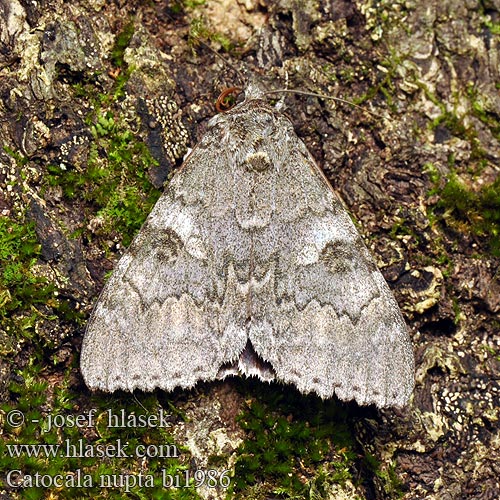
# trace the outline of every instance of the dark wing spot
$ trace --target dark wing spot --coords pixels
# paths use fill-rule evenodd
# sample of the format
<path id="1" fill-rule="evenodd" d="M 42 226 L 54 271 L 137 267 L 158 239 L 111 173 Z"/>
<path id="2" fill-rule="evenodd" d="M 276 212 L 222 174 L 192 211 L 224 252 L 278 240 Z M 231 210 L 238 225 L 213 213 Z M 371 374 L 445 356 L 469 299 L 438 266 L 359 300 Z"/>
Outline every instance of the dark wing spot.
<path id="1" fill-rule="evenodd" d="M 170 228 L 168 228 L 156 237 L 153 245 L 156 250 L 156 257 L 162 262 L 171 264 L 175 262 L 183 246 L 182 240 L 176 232 Z"/>
<path id="2" fill-rule="evenodd" d="M 355 250 L 352 245 L 342 241 L 337 241 L 333 242 L 329 242 L 323 249 L 321 253 L 320 259 L 331 273 L 349 273 L 354 271 L 356 263 L 359 258 L 354 251 Z"/>

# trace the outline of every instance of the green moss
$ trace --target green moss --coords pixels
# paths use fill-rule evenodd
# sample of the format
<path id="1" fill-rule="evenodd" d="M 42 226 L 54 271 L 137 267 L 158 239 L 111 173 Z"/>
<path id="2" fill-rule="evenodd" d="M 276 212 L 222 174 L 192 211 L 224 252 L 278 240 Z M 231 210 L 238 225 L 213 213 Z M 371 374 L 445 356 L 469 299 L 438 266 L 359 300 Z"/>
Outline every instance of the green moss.
<path id="1" fill-rule="evenodd" d="M 279 494 L 286 498 L 302 498 L 322 473 L 323 466 L 334 470 L 329 475 L 329 481 L 342 484 L 348 479 L 352 478 L 351 469 L 355 455 L 352 450 L 355 445 L 345 407 L 332 401 L 324 402 L 314 397 L 303 397 L 291 391 L 285 391 L 280 388 L 265 387 L 237 420 L 248 433 L 248 439 L 240 446 L 235 467 L 234 481 L 231 491 L 239 498 L 247 498 L 243 495 L 258 488 L 259 495 L 254 498 L 268 498 L 270 494 Z"/>
<path id="2" fill-rule="evenodd" d="M 128 245 L 159 197 L 160 191 L 154 188 L 148 178 L 147 171 L 156 164 L 144 142 L 138 141 L 123 121 L 115 121 L 111 112 L 102 111 L 97 114 L 91 126 L 91 130 L 94 141 L 91 145 L 87 167 L 84 171 L 69 167 L 63 171 L 60 166 L 48 165 L 48 180 L 51 185 L 60 185 L 66 197 L 70 199 L 79 198 L 95 206 L 96 214 L 102 221 L 101 233 L 113 233 L 121 238 L 124 245 Z"/>
<path id="3" fill-rule="evenodd" d="M 475 139 L 475 133 L 471 131 L 464 126 L 462 121 L 454 114 L 445 110 L 443 113 L 432 121 L 431 127 L 433 130 L 440 126 L 444 127 L 454 136 L 466 139 L 471 138 L 470 135 L 472 133 Z"/>
<path id="4" fill-rule="evenodd" d="M 190 27 L 190 43 L 195 45 L 201 41 L 211 41 L 220 44 L 222 48 L 225 52 L 229 52 L 235 48 L 234 43 L 224 35 L 208 28 L 203 17 L 199 16 L 194 18 L 191 22 Z"/>
<path id="5" fill-rule="evenodd" d="M 452 306 L 454 314 L 454 322 L 457 326 L 459 324 L 462 318 L 462 312 L 460 308 L 460 304 L 457 298 L 453 296 L 452 301 Z"/>
<path id="6" fill-rule="evenodd" d="M 379 479 L 379 483 L 384 493 L 384 498 L 400 498 L 404 495 L 403 488 L 403 484 L 396 472 L 396 465 L 393 463 L 386 467 L 382 467 L 381 463 L 373 455 L 367 454 L 365 457 L 365 464 L 368 470 L 371 470 Z"/>
<path id="7" fill-rule="evenodd" d="M 28 158 L 22 155 L 18 152 L 13 150 L 9 147 L 8 146 L 4 146 L 4 151 L 15 160 L 17 165 L 21 167 L 27 164 L 29 160 Z"/>
<path id="8" fill-rule="evenodd" d="M 118 393 L 110 397 L 94 396 L 91 401 L 92 410 L 81 411 L 76 403 L 77 395 L 72 391 L 68 372 L 64 379 L 50 385 L 44 380 L 39 363 L 32 358 L 27 367 L 20 371 L 10 387 L 12 402 L 2 404 L 1 408 L 5 415 L 0 443 L 0 459 L 1 487 L 11 489 L 6 476 L 13 469 L 32 476 L 37 473 L 48 478 L 62 477 L 89 476 L 91 484 L 86 488 L 64 486 L 60 488 L 53 484 L 46 486 L 20 487 L 13 498 L 47 498 L 48 494 L 61 499 L 81 498 L 140 499 L 166 498 L 166 491 L 162 483 L 162 473 L 182 476 L 189 467 L 189 454 L 180 447 L 176 447 L 168 427 L 139 426 L 111 427 L 108 417 L 109 413 L 119 418 L 115 423 L 120 423 L 121 414 L 147 418 L 159 414 L 159 405 L 155 394 L 141 395 L 139 399 Z M 198 499 L 192 483 L 182 487 L 168 490 L 169 499 Z M 120 487 L 101 487 L 106 481 L 106 475 L 130 475 L 128 482 L 129 488 L 124 485 Z M 14 411 L 21 412 L 25 422 L 20 425 L 9 425 L 9 416 Z M 146 475 L 152 475 L 152 486 L 140 487 L 138 479 L 141 472 L 144 484 Z M 106 450 L 103 457 L 96 457 L 94 452 L 99 449 Z M 137 456 L 146 450 L 150 450 L 148 457 Z M 161 456 L 155 456 L 154 450 L 161 450 Z M 77 425 L 74 417 L 81 417 Z M 19 445 L 28 445 L 23 450 Z"/>
<path id="9" fill-rule="evenodd" d="M 447 178 L 443 188 L 441 182 L 434 177 L 434 186 L 432 194 L 439 194 L 439 200 L 431 209 L 431 213 L 434 220 L 438 219 L 460 234 L 465 233 L 481 237 L 485 242 L 487 250 L 494 256 L 500 256 L 500 177 L 491 183 L 483 186 L 479 190 L 474 191 L 467 187 L 454 171 Z"/>
<path id="10" fill-rule="evenodd" d="M 403 483 L 396 472 L 396 467 L 395 463 L 391 463 L 388 467 L 383 467 L 378 459 L 372 455 L 368 454 L 363 458 L 367 469 L 372 471 L 379 480 L 378 482 L 384 493 L 384 498 L 388 498 L 392 499 L 396 498 L 400 498 L 404 495 L 403 488 Z"/>
<path id="11" fill-rule="evenodd" d="M 114 65 L 119 68 L 123 68 L 125 66 L 124 55 L 125 50 L 129 45 L 135 31 L 134 25 L 133 21 L 131 21 L 125 25 L 122 31 L 116 36 L 113 47 L 111 51 L 111 60 Z"/>
<path id="12" fill-rule="evenodd" d="M 15 351 L 14 346 L 19 340 L 33 338 L 37 322 L 42 314 L 37 308 L 41 305 L 50 305 L 56 309 L 60 303 L 54 294 L 55 287 L 43 277 L 37 276 L 34 272 L 34 267 L 37 262 L 41 248 L 32 222 L 18 223 L 7 217 L 0 217 L 0 330 L 4 333 L 0 341 L 0 352 L 3 356 Z"/>
<path id="13" fill-rule="evenodd" d="M 479 119 L 481 122 L 487 126 L 497 140 L 500 140 L 500 122 L 498 119 L 498 114 L 486 110 L 484 102 L 477 89 L 473 84 L 469 84 L 467 88 L 467 94 L 470 100 L 472 107 L 472 111 L 475 117 Z"/>

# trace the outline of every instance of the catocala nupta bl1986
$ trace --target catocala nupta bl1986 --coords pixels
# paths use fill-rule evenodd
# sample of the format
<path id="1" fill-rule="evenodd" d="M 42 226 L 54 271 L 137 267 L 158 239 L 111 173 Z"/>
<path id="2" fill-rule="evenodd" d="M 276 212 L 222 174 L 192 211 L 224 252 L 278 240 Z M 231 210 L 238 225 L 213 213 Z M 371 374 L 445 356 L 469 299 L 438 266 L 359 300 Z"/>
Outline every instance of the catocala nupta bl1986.
<path id="1" fill-rule="evenodd" d="M 190 388 L 200 380 L 211 380 L 238 373 L 293 384 L 303 393 L 315 392 L 322 398 L 338 397 L 380 407 L 405 405 L 414 386 L 414 358 L 407 328 L 394 297 L 350 219 L 312 157 L 286 117 L 264 102 L 258 88 L 250 85 L 241 104 L 210 120 L 206 133 L 168 185 L 127 252 L 121 258 L 95 306 L 84 337 L 81 356 L 81 370 L 88 387 L 106 391 Z"/>

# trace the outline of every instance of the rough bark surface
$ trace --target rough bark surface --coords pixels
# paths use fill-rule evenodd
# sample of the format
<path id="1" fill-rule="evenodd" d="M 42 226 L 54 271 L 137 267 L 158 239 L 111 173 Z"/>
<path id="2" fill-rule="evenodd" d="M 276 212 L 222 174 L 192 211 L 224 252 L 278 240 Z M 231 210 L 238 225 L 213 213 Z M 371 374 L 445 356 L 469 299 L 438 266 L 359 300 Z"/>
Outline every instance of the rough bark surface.
<path id="1" fill-rule="evenodd" d="M 293 472 L 308 488 L 308 498 L 497 499 L 500 495 L 499 377 L 500 373 L 500 263 L 495 243 L 500 225 L 477 230 L 500 206 L 499 172 L 500 156 L 500 4 L 498 0 L 388 1 L 317 0 L 169 2 L 40 1 L 0 0 L 0 209 L 6 238 L 31 220 L 39 245 L 29 266 L 30 281 L 43 280 L 54 287 L 38 301 L 25 290 L 18 299 L 5 276 L 0 289 L 1 327 L 0 394 L 5 403 L 15 404 L 19 395 L 11 385 L 29 383 L 19 373 L 37 361 L 43 378 L 50 382 L 45 412 L 50 413 L 55 387 L 64 383 L 75 399 L 65 412 L 81 413 L 106 404 L 108 395 L 91 396 L 81 381 L 77 361 L 85 323 L 105 277 L 141 222 L 125 220 L 126 237 L 112 222 L 132 208 L 117 202 L 110 214 L 93 195 L 103 177 L 87 175 L 89 164 L 108 169 L 113 156 L 97 141 L 125 128 L 148 148 L 147 193 L 137 188 L 140 202 L 155 196 L 214 114 L 213 101 L 224 87 L 242 85 L 235 68 L 246 78 L 256 73 L 269 89 L 288 87 L 361 102 L 361 108 L 319 98 L 286 95 L 283 109 L 351 212 L 396 296 L 410 328 L 416 355 L 416 388 L 410 406 L 399 411 L 341 405 L 356 441 L 354 454 L 375 458 L 378 467 L 365 467 L 363 460 L 352 460 L 348 479 L 333 481 L 332 465 L 343 452 L 335 448 L 314 466 L 301 465 L 298 451 Z M 259 392 L 255 384 L 229 380 L 219 384 L 202 384 L 191 392 L 175 391 L 167 400 L 185 415 L 171 427 L 176 440 L 199 468 L 210 465 L 210 457 L 217 456 L 221 468 L 232 468 L 238 459 L 238 448 L 252 430 L 243 430 L 234 419 Z M 268 498 L 279 493 L 270 474 L 230 495 L 240 498 Z M 478 200 L 489 185 L 492 194 L 481 207 L 486 211 L 467 219 L 467 207 L 457 211 L 461 200 Z M 123 134 L 105 144 L 123 157 L 132 147 L 131 136 Z M 126 171 L 113 186 L 126 201 L 131 183 Z M 5 483 L 6 468 L 2 466 L 5 498 L 23 498 L 23 491 Z M 196 493 L 204 498 L 225 498 L 225 490 L 203 487 Z M 458 179 L 460 187 L 454 207 L 442 193 Z M 292 420 L 298 417 L 279 405 L 271 410 Z M 52 498 L 71 498 L 59 489 Z M 313 402 L 323 409 L 331 403 Z"/>

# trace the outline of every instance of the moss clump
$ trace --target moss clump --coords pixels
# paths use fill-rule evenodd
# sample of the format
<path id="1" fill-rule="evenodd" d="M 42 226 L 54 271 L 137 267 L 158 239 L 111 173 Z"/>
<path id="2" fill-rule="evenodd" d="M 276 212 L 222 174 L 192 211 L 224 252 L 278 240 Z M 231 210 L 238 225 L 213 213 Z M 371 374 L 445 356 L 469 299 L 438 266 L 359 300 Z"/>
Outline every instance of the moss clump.
<path id="1" fill-rule="evenodd" d="M 195 17 L 191 22 L 189 36 L 190 34 L 190 44 L 197 45 L 201 41 L 205 40 L 214 42 L 220 44 L 223 50 L 228 53 L 235 48 L 234 43 L 224 35 L 208 28 L 203 17 Z"/>
<path id="2" fill-rule="evenodd" d="M 106 234 L 112 233 L 115 238 L 121 238 L 123 245 L 128 245 L 159 197 L 160 191 L 151 184 L 148 177 L 148 171 L 157 164 L 146 145 L 135 136 L 126 120 L 114 109 L 114 105 L 123 95 L 124 87 L 133 69 L 127 67 L 116 79 L 114 87 L 106 94 L 99 94 L 95 88 L 78 86 L 74 87 L 75 95 L 93 102 L 94 111 L 87 116 L 86 121 L 92 136 L 86 168 L 69 165 L 49 165 L 47 178 L 49 186 L 62 186 L 64 196 L 73 201 L 80 200 L 91 204 L 93 213 L 97 212 L 94 219 L 97 233 Z M 123 55 L 134 33 L 134 24 L 130 21 L 117 37 L 110 56 L 115 65 L 123 69 L 125 65 Z"/>
<path id="3" fill-rule="evenodd" d="M 440 126 L 445 128 L 453 135 L 460 138 L 467 139 L 475 139 L 476 137 L 475 131 L 470 129 L 466 128 L 462 121 L 454 114 L 450 112 L 443 110 L 443 113 L 432 121 L 431 128 L 433 130 Z"/>
<path id="4" fill-rule="evenodd" d="M 114 65 L 118 68 L 123 68 L 125 65 L 124 57 L 124 53 L 126 49 L 129 45 L 135 31 L 134 24 L 131 20 L 130 22 L 126 24 L 121 32 L 116 36 L 115 41 L 113 47 L 111 51 L 111 60 Z"/>
<path id="5" fill-rule="evenodd" d="M 8 491 L 15 498 L 29 499 L 54 498 L 64 499 L 97 498 L 120 499 L 161 499 L 167 497 L 176 500 L 194 500 L 199 498 L 191 481 L 186 484 L 181 481 L 189 467 L 189 456 L 183 448 L 175 446 L 169 427 L 129 425 L 125 427 L 111 427 L 109 423 L 120 425 L 129 422 L 129 416 L 148 418 L 159 414 L 160 406 L 154 394 L 140 396 L 141 400 L 116 393 L 113 398 L 96 396 L 90 402 L 91 408 L 84 411 L 75 403 L 78 399 L 69 382 L 69 372 L 56 383 L 49 386 L 42 375 L 39 362 L 32 358 L 26 367 L 18 372 L 16 380 L 10 387 L 12 402 L 0 405 L 5 417 L 2 421 L 2 436 L 0 440 L 0 487 Z M 163 474 L 179 475 L 182 487 L 165 489 L 163 483 Z M 107 479 L 115 476 L 127 478 L 122 486 Z M 150 484 L 141 487 L 138 483 L 141 473 L 144 485 L 146 476 L 151 476 Z M 33 479 L 37 473 L 43 479 L 45 486 Z M 11 420 L 13 412 L 19 412 L 17 419 Z M 108 412 L 119 420 L 110 421 Z M 127 420 L 120 420 L 122 411 Z M 19 423 L 19 415 L 23 416 L 24 422 Z M 20 471 L 14 474 L 8 475 L 10 471 Z M 73 486 L 66 482 L 74 480 Z M 76 417 L 81 418 L 76 426 Z"/>
<path id="6" fill-rule="evenodd" d="M 433 208 L 433 215 L 439 217 L 450 227 L 460 233 L 464 232 L 484 239 L 488 250 L 493 256 L 500 256 L 500 178 L 476 191 L 469 189 L 454 172 L 449 175 L 443 188 L 434 190 L 439 193 L 439 200 Z"/>
<path id="7" fill-rule="evenodd" d="M 125 49 L 129 46 L 135 31 L 134 21 L 131 21 L 125 25 L 121 33 L 117 35 L 109 58 L 117 70 L 112 73 L 115 80 L 114 90 L 111 95 L 100 95 L 103 104 L 107 101 L 111 102 L 119 98 L 123 98 L 125 94 L 125 87 L 133 70 L 133 67 L 128 66 L 124 59 Z"/>
<path id="8" fill-rule="evenodd" d="M 0 329 L 3 333 L 0 343 L 0 353 L 5 355 L 14 350 L 13 343 L 24 338 L 32 338 L 34 334 L 37 320 L 41 313 L 36 309 L 40 305 L 49 305 L 57 307 L 58 303 L 54 295 L 55 287 L 44 278 L 34 273 L 34 267 L 39 257 L 41 248 L 36 235 L 33 222 L 18 223 L 7 217 L 0 217 Z"/>
<path id="9" fill-rule="evenodd" d="M 253 401 L 239 418 L 239 423 L 248 433 L 248 439 L 239 447 L 239 456 L 236 462 L 234 480 L 231 492 L 244 499 L 244 494 L 253 488 L 258 488 L 259 496 L 254 498 L 268 498 L 269 494 L 279 494 L 286 498 L 302 498 L 311 487 L 312 482 L 318 486 L 323 466 L 331 470 L 328 480 L 342 484 L 351 477 L 351 469 L 355 455 L 352 450 L 355 445 L 348 423 L 347 412 L 343 406 L 331 401 L 326 403 L 314 397 L 304 397 L 294 393 L 266 388 L 266 392 Z"/>
<path id="10" fill-rule="evenodd" d="M 112 233 L 122 238 L 123 245 L 128 245 L 159 197 L 160 191 L 154 188 L 148 178 L 147 173 L 150 168 L 157 164 L 144 143 L 137 140 L 125 123 L 114 119 L 110 111 L 98 113 L 91 127 L 93 141 L 90 147 L 90 153 L 86 170 L 68 167 L 64 170 L 59 166 L 52 165 L 48 167 L 48 181 L 50 185 L 61 185 L 65 196 L 70 199 L 79 198 L 97 206 L 97 218 L 100 222 L 100 233 Z"/>

